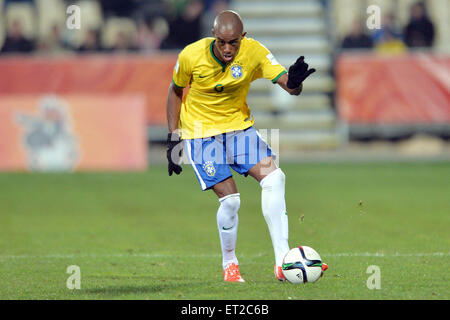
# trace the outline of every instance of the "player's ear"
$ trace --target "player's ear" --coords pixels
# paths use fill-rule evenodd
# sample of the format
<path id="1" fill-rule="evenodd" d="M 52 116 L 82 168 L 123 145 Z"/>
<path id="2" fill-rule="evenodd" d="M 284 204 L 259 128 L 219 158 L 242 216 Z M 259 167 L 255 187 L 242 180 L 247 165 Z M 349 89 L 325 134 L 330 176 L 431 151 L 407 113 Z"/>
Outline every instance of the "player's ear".
<path id="1" fill-rule="evenodd" d="M 212 27 L 211 32 L 214 38 L 215 36 L 216 38 L 214 27 L 213 29 Z"/>

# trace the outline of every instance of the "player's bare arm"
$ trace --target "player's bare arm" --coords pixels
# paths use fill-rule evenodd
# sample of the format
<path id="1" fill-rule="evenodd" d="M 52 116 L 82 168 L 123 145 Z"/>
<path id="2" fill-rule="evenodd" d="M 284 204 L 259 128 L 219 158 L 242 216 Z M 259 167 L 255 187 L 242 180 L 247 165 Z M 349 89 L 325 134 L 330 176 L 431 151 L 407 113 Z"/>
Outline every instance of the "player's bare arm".
<path id="1" fill-rule="evenodd" d="M 301 94 L 303 88 L 303 84 L 301 83 L 299 87 L 292 89 L 288 88 L 287 86 L 288 78 L 288 74 L 284 74 L 277 80 L 277 84 L 281 87 L 291 95 L 293 95 L 297 96 Z"/>
<path id="2" fill-rule="evenodd" d="M 183 88 L 176 87 L 172 82 L 169 87 L 167 99 L 166 110 L 168 123 L 168 127 L 169 133 L 172 133 L 178 129 L 178 125 L 180 116 L 181 105 L 183 94 Z"/>
<path id="3" fill-rule="evenodd" d="M 182 167 L 178 164 L 181 157 L 180 137 L 177 131 L 180 115 L 181 105 L 183 94 L 183 88 L 176 87 L 172 82 L 169 87 L 168 92 L 166 108 L 168 124 L 167 150 L 168 172 L 170 177 L 174 171 L 178 176 L 182 171 Z M 173 150 L 179 148 L 175 152 Z"/>

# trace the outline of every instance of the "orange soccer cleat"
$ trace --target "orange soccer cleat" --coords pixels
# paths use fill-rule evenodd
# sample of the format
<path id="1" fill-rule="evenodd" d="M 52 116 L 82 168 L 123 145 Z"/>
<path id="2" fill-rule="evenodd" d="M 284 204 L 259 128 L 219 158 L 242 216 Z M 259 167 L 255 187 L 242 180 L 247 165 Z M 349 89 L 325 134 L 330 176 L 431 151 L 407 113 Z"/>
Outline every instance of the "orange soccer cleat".
<path id="1" fill-rule="evenodd" d="M 274 268 L 274 272 L 276 279 L 282 282 L 286 281 L 286 279 L 282 271 L 282 267 L 280 266 L 275 265 Z"/>
<path id="2" fill-rule="evenodd" d="M 327 270 L 328 269 L 328 265 L 326 263 L 322 263 L 322 269 L 321 278 L 323 276 L 323 272 Z"/>
<path id="3" fill-rule="evenodd" d="M 223 270 L 224 281 L 229 282 L 245 282 L 245 280 L 241 277 L 239 269 L 239 266 L 234 263 L 229 263 Z"/>

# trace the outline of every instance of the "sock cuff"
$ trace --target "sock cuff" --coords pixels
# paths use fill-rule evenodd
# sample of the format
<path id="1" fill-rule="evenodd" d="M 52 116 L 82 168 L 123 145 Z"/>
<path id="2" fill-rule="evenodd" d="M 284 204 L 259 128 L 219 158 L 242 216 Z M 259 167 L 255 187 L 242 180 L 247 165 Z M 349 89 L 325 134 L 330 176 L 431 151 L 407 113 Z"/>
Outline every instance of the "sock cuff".
<path id="1" fill-rule="evenodd" d="M 272 177 L 280 175 L 283 175 L 284 177 L 284 174 L 281 168 L 278 168 L 276 169 L 270 173 L 260 181 L 260 186 L 263 187 L 265 183 L 266 183 L 272 179 Z"/>
<path id="2" fill-rule="evenodd" d="M 219 198 L 219 202 L 222 202 L 229 198 L 233 197 L 237 197 L 240 198 L 240 193 L 233 193 L 235 194 L 230 194 L 221 198 Z"/>

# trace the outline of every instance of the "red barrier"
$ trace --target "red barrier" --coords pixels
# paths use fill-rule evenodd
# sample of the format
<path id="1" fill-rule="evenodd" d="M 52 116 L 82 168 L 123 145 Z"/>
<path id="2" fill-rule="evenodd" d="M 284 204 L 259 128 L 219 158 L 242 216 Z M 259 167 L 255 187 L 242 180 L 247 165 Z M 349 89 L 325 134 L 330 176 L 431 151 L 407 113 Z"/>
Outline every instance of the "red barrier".
<path id="1" fill-rule="evenodd" d="M 340 56 L 337 62 L 337 107 L 340 118 L 351 124 L 386 124 L 390 125 L 403 124 L 450 124 L 450 58 L 421 54 L 417 54 L 405 56 L 393 56 L 359 55 L 349 54 Z"/>
<path id="2" fill-rule="evenodd" d="M 0 170 L 70 171 L 75 170 L 144 170 L 148 167 L 147 156 L 147 136 L 145 118 L 145 100 L 142 96 L 130 95 L 110 95 L 104 96 L 98 95 L 66 95 L 52 96 L 24 95 L 4 96 L 0 97 Z"/>
<path id="3" fill-rule="evenodd" d="M 117 94 L 141 94 L 145 96 L 147 113 L 146 118 L 148 124 L 166 125 L 165 107 L 168 87 L 171 81 L 172 71 L 176 61 L 176 54 L 168 54 L 166 55 L 145 56 L 137 55 L 103 55 L 71 56 L 54 58 L 28 57 L 5 57 L 0 59 L 0 95 L 27 94 Z"/>

